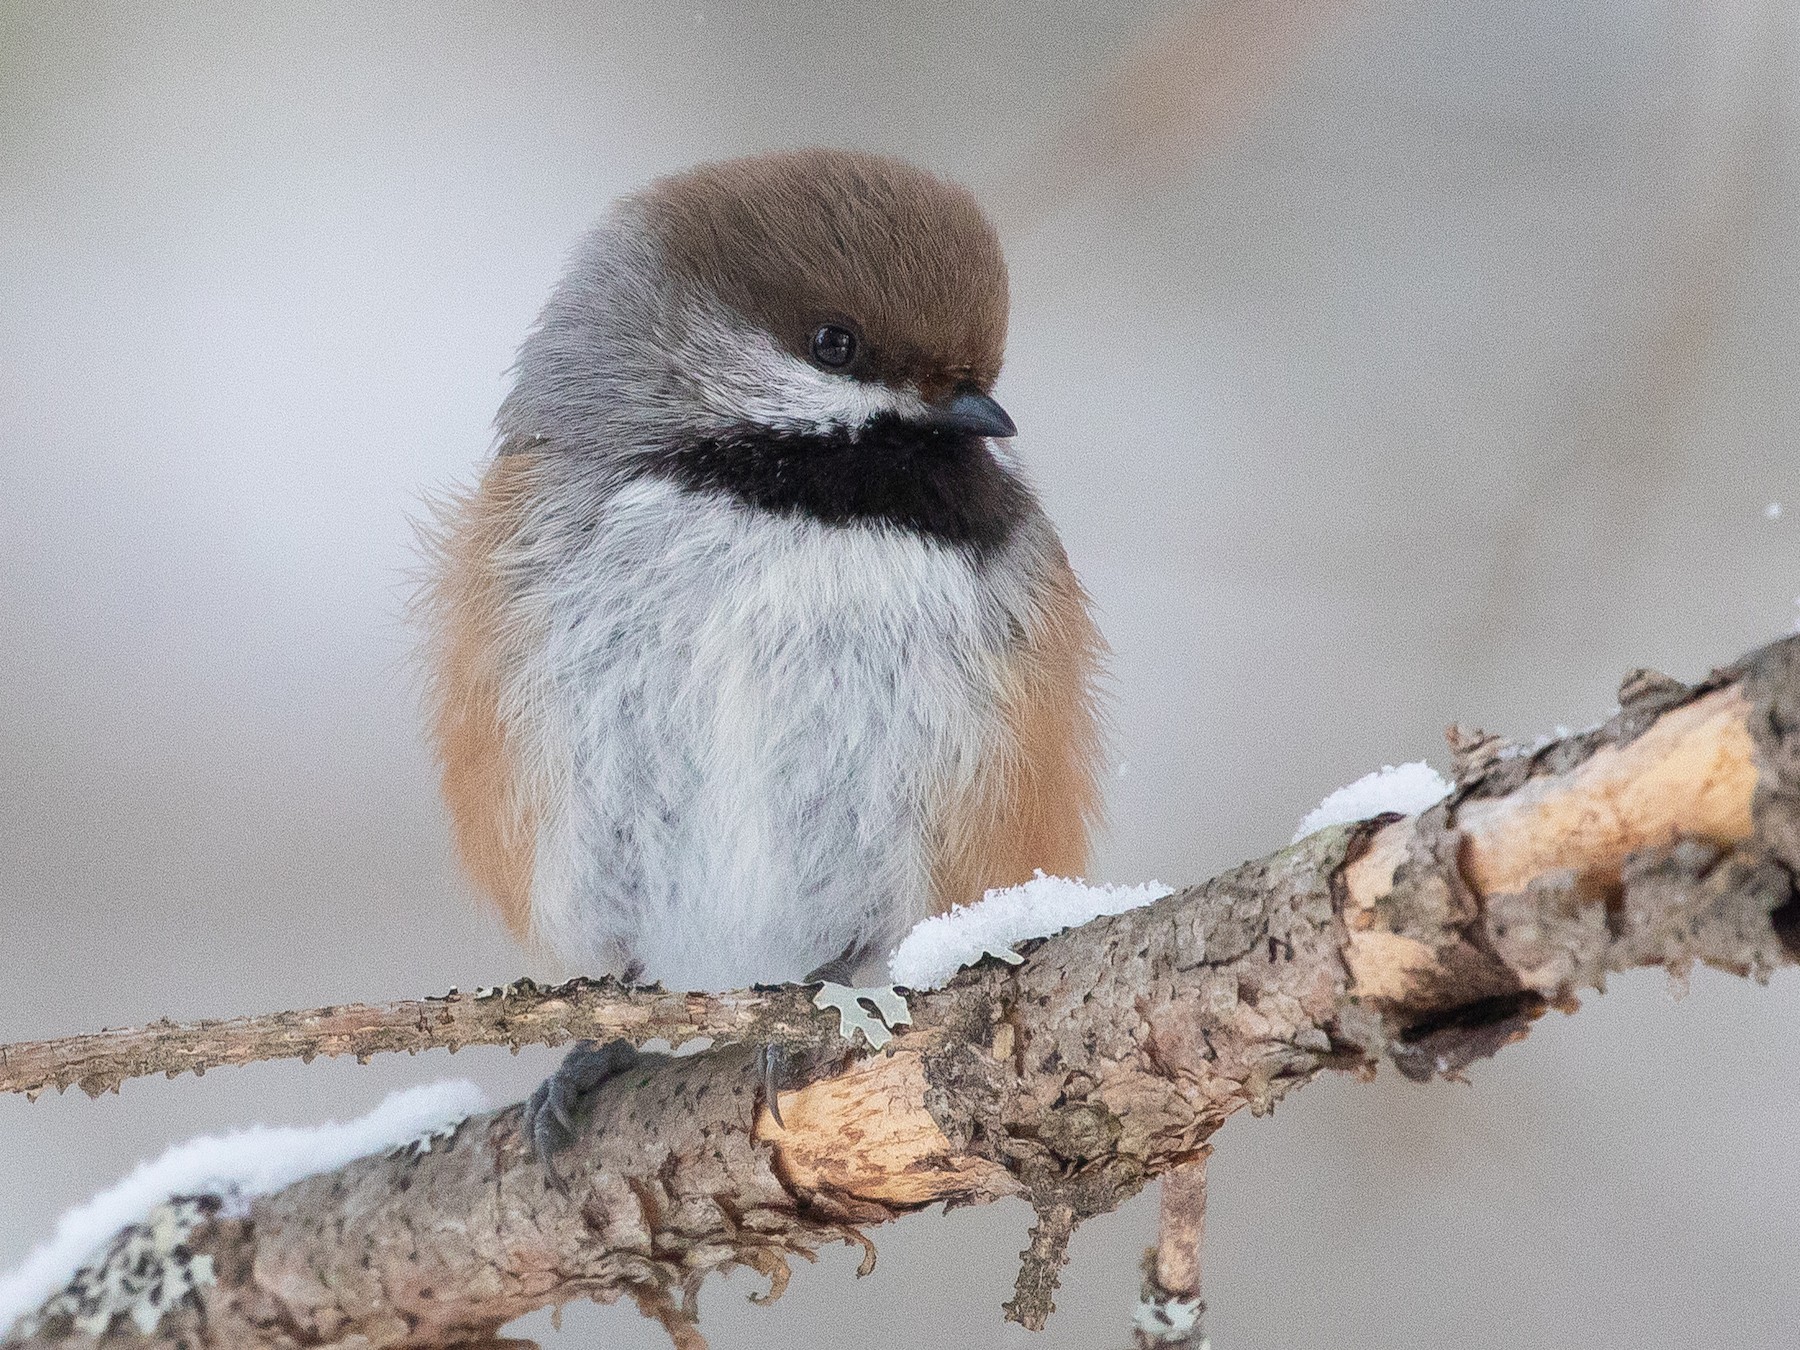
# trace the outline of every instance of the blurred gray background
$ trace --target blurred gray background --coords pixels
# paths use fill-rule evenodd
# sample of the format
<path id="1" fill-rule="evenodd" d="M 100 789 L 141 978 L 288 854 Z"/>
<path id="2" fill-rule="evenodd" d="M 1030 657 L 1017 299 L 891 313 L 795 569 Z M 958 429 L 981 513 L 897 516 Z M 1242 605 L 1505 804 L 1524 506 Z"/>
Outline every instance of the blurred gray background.
<path id="1" fill-rule="evenodd" d="M 404 602 L 422 496 L 475 473 L 511 355 L 576 235 L 610 197 L 676 165 L 762 147 L 824 141 L 903 153 L 975 186 L 1007 234 L 1017 303 L 1003 398 L 1116 652 L 1118 762 L 1100 876 L 1186 882 L 1279 845 L 1323 793 L 1384 762 L 1433 757 L 1452 719 L 1523 737 L 1605 716 L 1621 673 L 1641 663 L 1690 677 L 1794 626 L 1800 583 L 1800 175 L 1800 13 L 1785 0 L 1673 3 L 1392 0 L 840 5 L 641 0 L 615 5 L 0 5 L 0 1040 L 495 983 L 527 965 L 456 877 L 417 721 Z M 1207 1268 L 1220 1348 L 1791 1346 L 1800 1316 L 1800 980 L 1786 972 L 1769 989 L 1702 974 L 1680 1001 L 1659 976 L 1625 979 L 1455 1086 L 1324 1080 L 1219 1137 Z M 708 1286 L 702 1316 L 715 1345 L 1120 1346 L 1154 1212 L 1148 1197 L 1082 1230 L 1050 1330 L 1035 1338 L 998 1320 L 1029 1217 L 1021 1205 L 919 1217 L 878 1233 L 880 1269 L 858 1283 L 853 1252 L 831 1252 L 770 1309 L 749 1306 L 750 1278 Z M 249 1121 L 299 1122 L 362 1112 L 398 1084 L 469 1074 L 506 1100 L 552 1067 L 548 1052 L 269 1066 L 129 1084 L 118 1098 L 0 1099 L 0 1267 L 46 1235 L 57 1213 L 174 1139 Z M 521 1325 L 548 1345 L 663 1345 L 629 1310 L 578 1308 Z"/>

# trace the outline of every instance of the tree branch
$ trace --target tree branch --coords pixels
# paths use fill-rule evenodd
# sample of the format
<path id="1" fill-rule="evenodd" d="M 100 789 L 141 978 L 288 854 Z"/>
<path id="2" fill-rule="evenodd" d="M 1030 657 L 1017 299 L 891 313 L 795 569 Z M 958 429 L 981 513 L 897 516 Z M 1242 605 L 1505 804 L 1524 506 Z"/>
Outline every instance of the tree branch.
<path id="1" fill-rule="evenodd" d="M 1761 979 L 1800 949 L 1800 639 L 1785 640 L 1692 688 L 1638 671 L 1626 680 L 1620 713 L 1602 727 L 1524 750 L 1458 731 L 1456 792 L 1425 814 L 1331 829 L 1148 906 L 1028 945 L 1021 966 L 989 961 L 913 1002 L 914 1025 L 879 1053 L 853 1049 L 820 1030 L 797 990 L 703 999 L 602 989 L 583 1016 L 623 1018 L 620 1008 L 668 1007 L 656 1035 L 797 1033 L 802 1086 L 782 1097 L 785 1131 L 759 1106 L 754 1050 L 738 1043 L 658 1065 L 608 1087 L 564 1166 L 571 1194 L 549 1189 L 519 1136 L 517 1106 L 466 1120 L 446 1141 L 358 1161 L 230 1212 L 213 1199 L 172 1203 L 14 1333 L 6 1345 L 433 1345 L 484 1341 L 525 1311 L 574 1298 L 632 1299 L 686 1347 L 702 1345 L 691 1314 L 702 1277 L 738 1265 L 765 1272 L 778 1293 L 790 1258 L 928 1204 L 1027 1196 L 1041 1217 L 1012 1313 L 1035 1320 L 1049 1311 L 1059 1245 L 1074 1224 L 1116 1206 L 1154 1176 L 1189 1164 L 1233 1111 L 1265 1114 L 1283 1094 L 1328 1068 L 1368 1073 L 1386 1056 L 1412 1077 L 1455 1076 L 1614 971 L 1655 964 L 1680 972 L 1696 961 Z M 164 1302 L 150 1306 L 123 1273 L 149 1264 Z M 461 1017 L 491 1001 L 478 998 L 419 1004 Z M 521 1035 L 494 1021 L 481 1034 Z"/>
<path id="2" fill-rule="evenodd" d="M 386 1003 L 335 1005 L 304 1010 L 181 1023 L 163 1019 L 145 1026 L 0 1046 L 0 1092 L 23 1093 L 34 1099 L 47 1089 L 77 1086 L 91 1096 L 118 1090 L 125 1080 L 161 1073 L 169 1077 L 270 1060 L 351 1055 L 364 1062 L 375 1054 L 486 1046 L 560 1045 L 574 1039 L 627 1039 L 638 1045 L 661 1037 L 676 1045 L 701 1036 L 720 1039 L 807 1040 L 815 1012 L 803 990 L 792 986 L 715 994 L 681 993 L 580 978 L 550 987 L 525 978 L 508 985 Z"/>

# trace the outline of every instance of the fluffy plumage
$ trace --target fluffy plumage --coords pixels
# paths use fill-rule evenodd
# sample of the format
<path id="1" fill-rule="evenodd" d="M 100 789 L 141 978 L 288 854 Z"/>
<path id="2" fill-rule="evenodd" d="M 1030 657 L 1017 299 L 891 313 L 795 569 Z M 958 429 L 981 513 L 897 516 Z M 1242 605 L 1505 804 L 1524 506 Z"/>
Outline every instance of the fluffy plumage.
<path id="1" fill-rule="evenodd" d="M 434 552 L 432 721 L 460 851 L 473 877 L 517 927 L 586 973 L 637 971 L 674 987 L 707 988 L 795 978 L 853 948 L 878 957 L 925 915 L 1044 870 L 1079 872 L 1096 806 L 1094 680 L 1101 647 L 1057 538 L 1011 459 L 984 439 L 930 425 L 933 408 L 956 390 L 987 392 L 998 372 L 1005 329 L 1005 271 L 993 233 L 968 194 L 895 160 L 810 150 L 699 168 L 621 202 L 583 243 L 524 346 L 500 419 L 501 450 L 481 484 L 448 512 Z M 853 326 L 859 355 L 848 370 L 826 370 L 806 359 L 809 335 L 823 322 Z"/>

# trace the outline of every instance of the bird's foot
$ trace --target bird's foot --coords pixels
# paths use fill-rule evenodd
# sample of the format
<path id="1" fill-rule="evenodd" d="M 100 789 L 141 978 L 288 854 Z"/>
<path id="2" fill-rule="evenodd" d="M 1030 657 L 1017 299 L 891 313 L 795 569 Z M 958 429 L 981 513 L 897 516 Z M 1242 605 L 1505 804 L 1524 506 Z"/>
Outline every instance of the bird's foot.
<path id="1" fill-rule="evenodd" d="M 854 987 L 826 981 L 813 998 L 814 1007 L 839 1011 L 840 1033 L 846 1040 L 854 1040 L 855 1033 L 861 1032 L 872 1048 L 880 1049 L 892 1039 L 891 1028 L 911 1024 L 912 1019 L 905 998 L 893 987 Z"/>
<path id="2" fill-rule="evenodd" d="M 578 1041 L 565 1057 L 558 1069 L 538 1087 L 524 1106 L 523 1125 L 526 1140 L 544 1172 L 547 1182 L 562 1195 L 569 1195 L 568 1183 L 555 1166 L 553 1156 L 571 1146 L 579 1132 L 579 1119 L 602 1086 L 644 1060 L 659 1061 L 668 1056 L 640 1051 L 625 1039 L 608 1042 Z"/>

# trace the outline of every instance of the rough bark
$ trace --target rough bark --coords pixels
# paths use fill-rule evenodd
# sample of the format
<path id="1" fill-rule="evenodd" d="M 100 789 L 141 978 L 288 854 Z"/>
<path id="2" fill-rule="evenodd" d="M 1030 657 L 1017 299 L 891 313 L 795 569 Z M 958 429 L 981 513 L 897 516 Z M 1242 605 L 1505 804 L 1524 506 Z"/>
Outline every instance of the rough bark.
<path id="1" fill-rule="evenodd" d="M 647 1069 L 609 1088 L 564 1167 L 572 1193 L 552 1191 L 520 1142 L 517 1106 L 469 1119 L 444 1140 L 359 1161 L 233 1211 L 192 1201 L 114 1260 L 127 1265 L 158 1249 L 162 1287 L 146 1338 L 133 1326 L 145 1303 L 112 1268 L 90 1270 L 7 1345 L 391 1346 L 481 1342 L 524 1311 L 577 1298 L 632 1299 L 686 1347 L 703 1345 L 691 1315 L 700 1280 L 735 1265 L 765 1271 L 778 1293 L 790 1258 L 922 1206 L 1027 1196 L 1040 1216 L 1010 1315 L 1030 1325 L 1047 1314 L 1068 1230 L 1193 1159 L 1235 1110 L 1259 1114 L 1325 1068 L 1368 1073 L 1386 1056 L 1412 1077 L 1450 1076 L 1526 1033 L 1535 1018 L 1629 966 L 1707 964 L 1760 979 L 1800 950 L 1800 639 L 1788 639 L 1693 687 L 1635 671 L 1605 726 L 1528 749 L 1457 731 L 1457 790 L 1423 815 L 1334 828 L 1149 906 L 1027 945 L 1023 965 L 987 962 L 913 1002 L 914 1024 L 879 1054 L 852 1048 L 798 1015 L 802 1087 L 783 1095 L 784 1131 L 758 1102 L 753 1051 L 737 1043 Z"/>
<path id="2" fill-rule="evenodd" d="M 806 994 L 795 986 L 704 995 L 625 986 L 611 980 L 576 979 L 550 987 L 526 978 L 507 985 L 385 1003 L 338 1005 L 269 1014 L 179 1023 L 165 1019 L 148 1025 L 0 1047 L 0 1091 L 36 1096 L 77 1086 L 91 1096 L 118 1089 L 127 1079 L 162 1074 L 169 1077 L 276 1059 L 354 1056 L 361 1062 L 378 1053 L 460 1049 L 476 1045 L 557 1045 L 576 1039 L 684 1042 L 693 1038 L 789 1040 L 809 1034 L 813 1011 Z"/>

